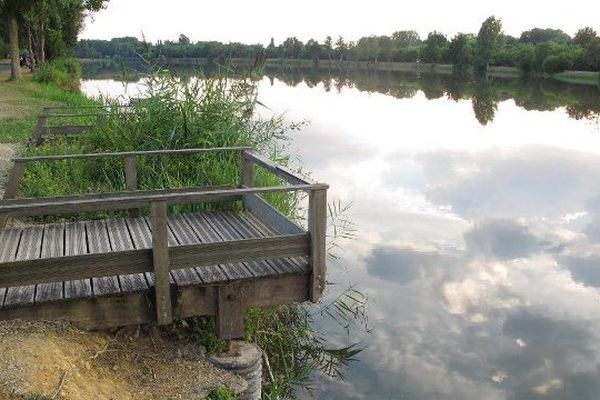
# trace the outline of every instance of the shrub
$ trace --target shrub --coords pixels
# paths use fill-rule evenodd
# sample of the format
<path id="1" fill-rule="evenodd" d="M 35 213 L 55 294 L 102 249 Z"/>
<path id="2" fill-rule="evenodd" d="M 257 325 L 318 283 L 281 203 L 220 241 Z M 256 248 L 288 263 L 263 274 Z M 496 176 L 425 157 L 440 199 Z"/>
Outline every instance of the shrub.
<path id="1" fill-rule="evenodd" d="M 79 83 L 82 73 L 81 66 L 78 60 L 71 58 L 61 58 L 40 65 L 34 76 L 34 78 L 37 82 L 55 85 L 63 89 L 73 92 L 79 91 Z"/>
<path id="2" fill-rule="evenodd" d="M 543 65 L 543 72 L 550 74 L 554 74 L 562 72 L 571 68 L 572 64 L 571 60 L 564 54 L 558 55 L 551 55 L 545 58 Z"/>

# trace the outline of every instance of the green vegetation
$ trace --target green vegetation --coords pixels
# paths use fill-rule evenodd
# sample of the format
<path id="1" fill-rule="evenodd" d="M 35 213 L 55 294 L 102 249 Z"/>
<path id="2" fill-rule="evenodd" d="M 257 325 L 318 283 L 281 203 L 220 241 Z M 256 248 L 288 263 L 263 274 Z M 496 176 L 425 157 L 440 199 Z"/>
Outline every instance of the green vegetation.
<path id="1" fill-rule="evenodd" d="M 167 59 L 190 58 L 223 63 L 233 58 L 255 59 L 260 62 L 266 59 L 305 60 L 317 65 L 325 60 L 330 65 L 335 61 L 360 61 L 375 63 L 383 61 L 400 62 L 450 63 L 454 65 L 456 71 L 464 72 L 467 68 L 485 72 L 491 67 L 518 67 L 524 75 L 535 75 L 552 74 L 569 69 L 585 71 L 600 71 L 600 36 L 591 28 L 583 28 L 572 38 L 561 30 L 535 28 L 524 32 L 518 38 L 503 34 L 501 20 L 490 17 L 483 22 L 477 35 L 460 33 L 450 40 L 442 33 L 433 30 L 423 41 L 416 32 L 408 30 L 395 32 L 389 36 L 375 36 L 363 37 L 355 42 L 347 42 L 341 36 L 335 41 L 329 36 L 321 43 L 311 38 L 305 43 L 294 37 L 287 38 L 277 46 L 273 38 L 267 47 L 258 44 L 248 45 L 239 43 L 201 42 L 193 43 L 183 34 L 178 41 L 161 41 L 150 43 L 132 37 L 116 38 L 109 41 L 101 40 L 82 40 L 78 42 L 75 53 L 79 58 L 104 59 L 131 59 L 142 53 L 149 59 Z"/>
<path id="2" fill-rule="evenodd" d="M 77 36 L 82 28 L 86 13 L 101 9 L 107 0 L 0 0 L 0 21 L 7 21 L 7 27 L 0 26 L 0 58 L 7 57 L 11 58 L 11 79 L 16 80 L 21 79 L 20 55 L 27 54 L 28 62 L 31 69 L 43 64 L 48 60 L 72 55 L 72 50 L 77 41 Z"/>
<path id="3" fill-rule="evenodd" d="M 238 397 L 230 388 L 225 386 L 222 386 L 210 392 L 208 396 L 205 398 L 208 400 L 234 400 L 238 399 Z"/>
<path id="4" fill-rule="evenodd" d="M 79 89 L 79 84 L 82 72 L 80 62 L 73 58 L 59 58 L 41 65 L 36 71 L 34 75 L 34 80 L 41 83 L 48 84 L 53 84 L 70 92 L 77 92 Z"/>
<path id="5" fill-rule="evenodd" d="M 78 93 L 68 92 L 52 84 L 40 84 L 32 80 L 30 75 L 26 75 L 23 80 L 16 82 L 0 81 L 0 90 L 2 94 L 0 98 L 0 142 L 25 143 L 31 136 L 37 122 L 37 117 L 44 107 L 59 106 L 78 106 L 96 104 L 94 101 Z"/>

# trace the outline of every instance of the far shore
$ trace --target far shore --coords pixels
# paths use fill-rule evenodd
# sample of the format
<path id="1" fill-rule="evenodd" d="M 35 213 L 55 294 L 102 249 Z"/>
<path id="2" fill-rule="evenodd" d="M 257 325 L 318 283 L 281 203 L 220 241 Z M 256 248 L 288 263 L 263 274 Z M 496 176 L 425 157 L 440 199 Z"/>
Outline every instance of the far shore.
<path id="1" fill-rule="evenodd" d="M 320 70 L 345 71 L 343 70 L 364 71 L 397 72 L 423 74 L 450 75 L 455 72 L 452 64 L 440 64 L 409 62 L 395 62 L 379 61 L 375 62 L 365 61 L 312 60 L 300 59 L 267 59 L 263 62 L 266 67 L 299 68 L 314 68 Z M 542 78 L 575 84 L 592 85 L 600 85 L 600 72 L 580 71 L 567 71 L 553 75 L 546 75 Z M 500 78 L 520 78 L 521 74 L 518 68 L 503 66 L 491 66 L 488 71 L 488 76 Z M 207 58 L 176 58 L 162 61 L 179 65 L 201 65 L 211 63 Z M 227 61 L 236 66 L 251 67 L 255 64 L 255 59 L 233 58 Z M 138 62 L 139 58 L 131 58 L 125 59 L 81 59 L 81 63 L 91 63 L 103 61 L 115 61 Z"/>

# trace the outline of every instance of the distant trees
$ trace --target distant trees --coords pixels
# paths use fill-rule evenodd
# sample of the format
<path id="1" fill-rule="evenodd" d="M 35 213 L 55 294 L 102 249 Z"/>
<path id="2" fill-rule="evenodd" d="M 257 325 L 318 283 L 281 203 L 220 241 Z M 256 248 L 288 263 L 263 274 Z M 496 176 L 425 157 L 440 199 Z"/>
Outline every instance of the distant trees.
<path id="1" fill-rule="evenodd" d="M 470 34 L 458 33 L 451 41 L 448 47 L 448 54 L 447 58 L 450 63 L 453 64 L 456 70 L 463 71 L 473 63 L 474 53 L 475 39 L 474 35 Z"/>
<path id="2" fill-rule="evenodd" d="M 443 63 L 447 62 L 447 55 L 449 47 L 449 43 L 445 35 L 436 31 L 430 32 L 425 42 L 425 47 L 422 53 L 422 61 L 429 63 Z"/>
<path id="3" fill-rule="evenodd" d="M 272 37 L 266 49 L 260 44 L 248 45 L 239 43 L 201 42 L 192 42 L 183 34 L 177 42 L 166 41 L 154 44 L 142 43 L 134 38 L 118 38 L 108 41 L 83 40 L 78 43 L 76 54 L 81 58 L 130 57 L 144 50 L 152 56 L 218 59 L 235 58 L 253 58 L 263 51 L 269 59 L 298 59 L 313 60 L 316 66 L 320 60 L 342 62 L 346 61 L 385 62 L 407 62 L 452 63 L 456 72 L 472 69 L 484 72 L 491 66 L 507 66 L 519 68 L 525 74 L 557 73 L 565 69 L 600 71 L 600 39 L 592 27 L 583 28 L 572 38 L 560 29 L 533 28 L 524 32 L 517 38 L 503 33 L 501 20 L 492 16 L 484 20 L 477 35 L 466 33 L 459 33 L 450 40 L 442 33 L 433 30 L 423 41 L 416 31 L 408 30 L 397 31 L 389 35 L 360 37 L 356 42 L 351 42 L 339 35 L 335 41 L 330 35 L 321 42 L 312 38 L 304 43 L 296 37 L 290 37 L 278 43 Z"/>

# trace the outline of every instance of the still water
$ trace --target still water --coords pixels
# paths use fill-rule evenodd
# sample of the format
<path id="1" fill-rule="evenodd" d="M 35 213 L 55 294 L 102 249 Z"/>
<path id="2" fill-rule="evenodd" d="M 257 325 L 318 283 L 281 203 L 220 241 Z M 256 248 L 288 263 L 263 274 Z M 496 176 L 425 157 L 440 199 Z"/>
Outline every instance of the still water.
<path id="1" fill-rule="evenodd" d="M 597 88 L 515 81 L 455 82 L 449 78 L 367 74 L 338 77 L 276 72 L 261 79 L 259 98 L 273 113 L 283 113 L 289 122 L 310 121 L 309 125 L 293 135 L 290 146 L 314 177 L 331 185 L 330 198 L 352 204 L 351 217 L 358 230 L 355 239 L 344 244 L 344 259 L 331 267 L 329 280 L 342 285 L 354 284 L 369 296 L 369 333 L 354 328 L 349 336 L 338 329 L 332 340 L 340 345 L 358 341 L 365 350 L 342 382 L 316 381 L 314 398 L 494 400 L 501 399 L 600 399 L 600 122 L 600 93 Z M 138 96 L 140 82 L 134 81 L 125 86 L 116 80 L 88 78 L 81 83 L 85 93 Z"/>

